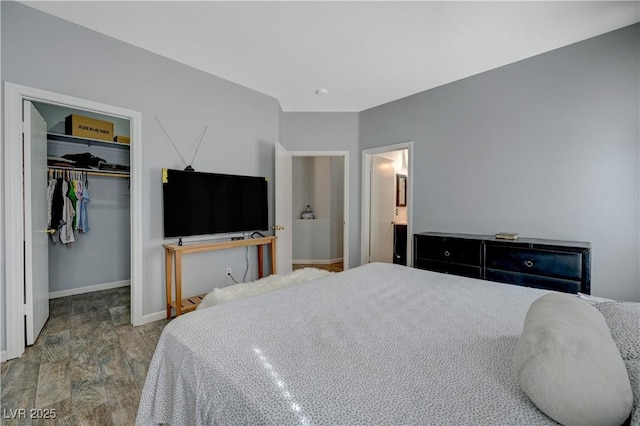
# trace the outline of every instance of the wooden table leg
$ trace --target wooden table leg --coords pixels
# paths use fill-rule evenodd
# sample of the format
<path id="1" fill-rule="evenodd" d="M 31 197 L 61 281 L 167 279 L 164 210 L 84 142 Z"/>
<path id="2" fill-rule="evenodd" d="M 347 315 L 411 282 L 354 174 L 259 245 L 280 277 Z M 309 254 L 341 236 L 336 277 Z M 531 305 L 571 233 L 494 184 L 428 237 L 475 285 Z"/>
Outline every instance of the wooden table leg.
<path id="1" fill-rule="evenodd" d="M 271 274 L 275 274 L 277 273 L 276 260 L 276 241 L 275 239 L 271 241 Z"/>
<path id="2" fill-rule="evenodd" d="M 173 257 L 171 251 L 165 247 L 165 270 L 166 292 L 166 301 L 167 315 L 167 319 L 171 318 L 172 309 L 170 304 L 172 300 L 172 269 Z"/>
<path id="3" fill-rule="evenodd" d="M 258 258 L 258 278 L 262 278 L 263 276 L 263 249 L 264 245 L 259 245 L 257 246 Z"/>
<path id="4" fill-rule="evenodd" d="M 176 267 L 175 273 L 176 275 L 175 279 L 176 283 L 176 317 L 182 315 L 182 305 L 181 307 L 182 293 L 181 289 L 182 285 L 182 253 L 176 251 L 175 255 Z"/>

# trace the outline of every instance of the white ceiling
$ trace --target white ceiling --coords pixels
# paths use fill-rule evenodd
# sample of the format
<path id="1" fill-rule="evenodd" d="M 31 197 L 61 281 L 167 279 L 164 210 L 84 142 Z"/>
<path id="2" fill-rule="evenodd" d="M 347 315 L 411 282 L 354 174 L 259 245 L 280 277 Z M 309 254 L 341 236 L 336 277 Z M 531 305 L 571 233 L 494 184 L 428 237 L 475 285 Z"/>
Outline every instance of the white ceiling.
<path id="1" fill-rule="evenodd" d="M 27 5 L 252 89 L 277 98 L 284 111 L 360 111 L 620 28 L 640 21 L 640 2 L 589 1 L 585 2 L 425 2 L 421 1 L 325 2 L 291 2 L 146 1 L 140 2 L 78 1 L 65 2 L 54 1 L 36 2 L 24 1 Z M 328 95 L 316 96 L 315 90 L 326 87 Z"/>

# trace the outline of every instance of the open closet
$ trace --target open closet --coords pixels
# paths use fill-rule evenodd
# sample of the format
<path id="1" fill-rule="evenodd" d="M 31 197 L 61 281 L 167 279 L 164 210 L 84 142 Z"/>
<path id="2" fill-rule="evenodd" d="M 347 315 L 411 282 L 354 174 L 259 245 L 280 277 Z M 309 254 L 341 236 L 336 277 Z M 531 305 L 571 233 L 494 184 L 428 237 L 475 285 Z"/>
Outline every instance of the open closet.
<path id="1" fill-rule="evenodd" d="M 31 155 L 25 156 L 31 163 L 31 198 L 25 201 L 25 212 L 29 212 L 34 229 L 46 228 L 46 249 L 34 242 L 32 246 L 32 265 L 25 268 L 33 273 L 34 298 L 56 299 L 74 297 L 73 309 L 77 312 L 94 313 L 85 318 L 115 321 L 114 325 L 130 323 L 131 234 L 130 225 L 130 120 L 41 102 L 25 101 L 25 116 L 30 108 Z M 117 288 L 116 301 L 98 310 L 93 292 Z M 34 313 L 33 333 L 27 328 L 27 344 L 32 344 L 46 320 Z M 84 130 L 88 135 L 77 136 L 78 130 Z M 99 123 L 104 123 L 109 130 L 101 129 Z M 43 238 L 34 233 L 34 239 Z M 46 160 L 42 158 L 46 149 Z M 46 211 L 46 218 L 40 217 Z"/>

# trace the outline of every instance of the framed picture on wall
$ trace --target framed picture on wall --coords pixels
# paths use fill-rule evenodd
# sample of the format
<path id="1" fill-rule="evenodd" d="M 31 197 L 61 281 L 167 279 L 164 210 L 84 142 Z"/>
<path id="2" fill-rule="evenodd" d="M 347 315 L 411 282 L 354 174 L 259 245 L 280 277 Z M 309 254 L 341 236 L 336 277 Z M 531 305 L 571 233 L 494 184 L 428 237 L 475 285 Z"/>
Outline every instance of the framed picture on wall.
<path id="1" fill-rule="evenodd" d="M 406 198 L 407 180 L 407 176 L 400 174 L 396 174 L 396 206 L 401 207 L 406 207 Z"/>

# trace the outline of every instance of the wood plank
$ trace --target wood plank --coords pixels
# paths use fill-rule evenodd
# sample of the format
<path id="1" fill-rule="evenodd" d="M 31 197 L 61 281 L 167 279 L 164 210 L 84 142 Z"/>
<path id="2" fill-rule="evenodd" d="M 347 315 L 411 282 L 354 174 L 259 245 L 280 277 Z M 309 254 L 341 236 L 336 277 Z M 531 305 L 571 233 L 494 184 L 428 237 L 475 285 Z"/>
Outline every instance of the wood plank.
<path id="1" fill-rule="evenodd" d="M 182 252 L 175 252 L 175 280 L 176 300 L 182 300 Z M 176 316 L 180 316 L 182 312 L 181 305 L 176 305 Z"/>
<path id="2" fill-rule="evenodd" d="M 173 257 L 171 251 L 165 248 L 165 269 L 166 291 L 167 315 L 167 319 L 171 319 L 171 309 L 170 304 L 173 298 L 172 293 L 173 284 L 172 281 L 172 269 Z"/>
<path id="3" fill-rule="evenodd" d="M 181 314 L 195 310 L 202 301 L 206 294 L 199 295 L 187 298 L 181 300 L 180 309 L 181 307 Z M 177 306 L 175 301 L 171 301 L 170 306 L 171 308 L 177 311 Z"/>
<path id="4" fill-rule="evenodd" d="M 249 238 L 241 240 L 229 240 L 201 243 L 185 244 L 181 246 L 174 244 L 164 244 L 163 246 L 173 252 L 192 253 L 220 250 L 249 246 L 253 246 L 267 244 L 271 244 L 276 238 L 274 235 L 261 238 Z"/>
<path id="5" fill-rule="evenodd" d="M 265 246 L 261 245 L 257 247 L 258 261 L 258 277 L 259 279 L 263 278 L 263 251 L 264 247 Z"/>
<path id="6" fill-rule="evenodd" d="M 274 240 L 271 245 L 271 274 L 277 274 L 277 270 L 276 245 L 276 241 Z"/>

